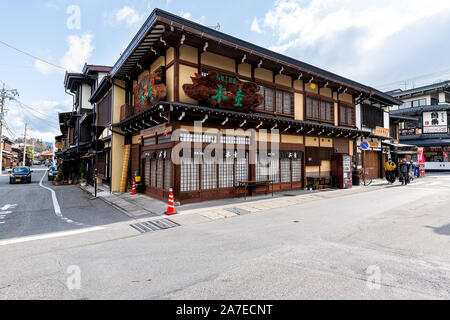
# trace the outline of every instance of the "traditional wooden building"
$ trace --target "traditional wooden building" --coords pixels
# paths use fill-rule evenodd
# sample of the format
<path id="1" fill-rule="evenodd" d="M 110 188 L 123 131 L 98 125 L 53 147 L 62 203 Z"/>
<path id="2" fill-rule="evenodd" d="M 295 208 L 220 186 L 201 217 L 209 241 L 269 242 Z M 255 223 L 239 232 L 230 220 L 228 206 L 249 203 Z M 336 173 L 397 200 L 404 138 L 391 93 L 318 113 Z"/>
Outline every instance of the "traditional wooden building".
<path id="1" fill-rule="evenodd" d="M 65 92 L 73 97 L 73 106 L 70 112 L 59 113 L 59 120 L 61 135 L 54 138 L 56 143 L 60 147 L 55 154 L 55 156 L 63 170 L 66 179 L 75 179 L 81 177 L 80 167 L 84 167 L 85 172 L 83 173 L 89 182 L 93 182 L 94 172 L 94 161 L 96 134 L 96 130 L 94 122 L 94 110 L 93 105 L 88 101 L 94 91 L 111 69 L 111 67 L 85 64 L 82 73 L 66 73 L 64 82 Z"/>
<path id="2" fill-rule="evenodd" d="M 334 154 L 348 154 L 355 160 L 356 139 L 374 134 L 369 130 L 357 129 L 356 106 L 362 103 L 369 104 L 380 103 L 388 105 L 399 104 L 396 99 L 370 87 L 286 56 L 268 50 L 158 9 L 152 13 L 112 69 L 93 94 L 90 101 L 96 105 L 97 127 L 103 128 L 102 137 L 110 140 L 106 147 L 110 155 L 108 160 L 98 159 L 98 171 L 107 170 L 110 178 L 112 191 L 124 191 L 137 170 L 142 177 L 147 195 L 166 200 L 170 188 L 174 188 L 175 200 L 184 203 L 235 196 L 240 182 L 272 180 L 276 191 L 302 189 L 315 180 L 331 178 L 331 162 Z M 253 194 L 265 191 L 266 186 L 254 186 Z M 206 154 L 213 154 L 214 161 L 205 161 Z M 191 150 L 188 157 L 185 150 L 188 146 Z"/>

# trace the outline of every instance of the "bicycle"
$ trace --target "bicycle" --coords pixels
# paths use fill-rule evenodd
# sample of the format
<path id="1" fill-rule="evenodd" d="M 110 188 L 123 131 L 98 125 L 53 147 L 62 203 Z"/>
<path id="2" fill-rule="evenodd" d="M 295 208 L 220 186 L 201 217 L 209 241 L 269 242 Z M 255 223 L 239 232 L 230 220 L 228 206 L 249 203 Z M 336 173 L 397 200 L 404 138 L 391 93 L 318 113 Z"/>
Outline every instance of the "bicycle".
<path id="1" fill-rule="evenodd" d="M 360 180 L 363 185 L 364 183 L 364 186 L 369 186 L 372 182 L 372 178 L 370 176 L 367 171 L 363 172 L 365 171 L 361 170 L 360 175 Z"/>

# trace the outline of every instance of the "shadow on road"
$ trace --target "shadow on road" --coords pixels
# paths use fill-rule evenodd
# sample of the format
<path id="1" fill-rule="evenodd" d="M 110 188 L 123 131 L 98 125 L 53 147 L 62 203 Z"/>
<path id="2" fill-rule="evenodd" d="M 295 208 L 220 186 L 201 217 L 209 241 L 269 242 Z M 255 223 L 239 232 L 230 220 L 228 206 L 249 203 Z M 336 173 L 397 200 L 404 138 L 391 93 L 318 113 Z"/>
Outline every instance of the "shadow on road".
<path id="1" fill-rule="evenodd" d="M 435 233 L 443 235 L 449 235 L 450 237 L 450 224 L 448 224 L 440 227 L 424 226 L 427 228 L 432 229 Z"/>

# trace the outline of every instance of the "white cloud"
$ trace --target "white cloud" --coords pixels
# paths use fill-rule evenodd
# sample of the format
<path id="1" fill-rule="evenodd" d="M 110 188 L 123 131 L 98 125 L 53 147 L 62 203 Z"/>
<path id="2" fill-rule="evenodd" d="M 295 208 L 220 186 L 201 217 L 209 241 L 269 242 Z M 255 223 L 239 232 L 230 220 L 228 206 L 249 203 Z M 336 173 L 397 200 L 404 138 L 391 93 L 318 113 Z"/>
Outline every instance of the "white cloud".
<path id="1" fill-rule="evenodd" d="M 205 16 L 201 16 L 200 19 L 196 19 L 192 18 L 192 16 L 190 12 L 181 12 L 181 16 L 186 19 L 200 24 L 204 24 L 206 19 Z"/>
<path id="2" fill-rule="evenodd" d="M 259 24 L 258 19 L 255 17 L 251 25 L 251 31 L 253 31 L 257 33 L 262 33 L 262 31 Z"/>
<path id="3" fill-rule="evenodd" d="M 61 101 L 43 100 L 34 101 L 27 106 L 29 107 L 20 107 L 19 105 L 9 108 L 6 118 L 7 123 L 9 124 L 9 128 L 18 136 L 23 136 L 24 126 L 26 121 L 30 130 L 28 135 L 35 138 L 41 138 L 45 141 L 52 142 L 55 136 L 60 134 L 58 127 L 57 112 L 66 112 L 72 109 L 72 99 L 69 98 Z"/>
<path id="4" fill-rule="evenodd" d="M 390 75 L 394 65 L 404 62 L 406 69 L 406 54 L 409 58 L 420 50 L 428 48 L 437 55 L 441 44 L 436 41 L 437 34 L 446 37 L 445 33 L 435 26 L 447 27 L 443 20 L 450 12 L 450 0 L 438 0 L 426 2 L 419 0 L 380 0 L 376 1 L 348 0 L 316 0 L 312 1 L 296 0 L 276 0 L 263 17 L 256 17 L 252 26 L 256 30 L 260 26 L 272 31 L 277 42 L 269 49 L 286 54 L 355 79 L 361 78 L 365 80 L 374 78 L 371 74 Z M 424 63 L 424 52 L 417 54 L 415 62 L 408 65 L 409 69 L 397 73 L 406 74 Z M 422 44 L 418 49 L 415 36 L 421 33 Z M 380 70 L 383 64 L 391 69 Z M 411 48 L 413 43 L 417 48 Z M 441 65 L 437 70 L 443 69 Z"/>
<path id="5" fill-rule="evenodd" d="M 65 54 L 61 61 L 63 67 L 70 71 L 81 71 L 84 65 L 92 54 L 95 47 L 92 45 L 93 35 L 89 33 L 87 33 L 81 36 L 72 35 L 67 38 L 67 41 L 69 45 L 69 49 Z"/>
<path id="6" fill-rule="evenodd" d="M 308 4 L 300 0 L 279 0 L 274 3 L 273 8 L 266 13 L 264 20 L 264 26 L 271 28 L 278 39 L 278 47 L 285 51 L 290 47 L 300 45 L 311 46 L 322 40 L 331 38 L 340 33 L 353 29 L 361 31 L 364 35 L 361 40 L 361 50 L 370 50 L 382 45 L 384 40 L 408 26 L 418 21 L 439 13 L 450 10 L 450 2 L 446 0 L 433 1 L 426 4 L 420 0 L 399 0 L 395 1 L 385 0 L 373 1 L 349 0 L 340 1 L 332 0 L 314 0 Z"/>
<path id="7" fill-rule="evenodd" d="M 140 16 L 136 10 L 130 7 L 125 5 L 124 7 L 119 10 L 115 12 L 115 18 L 117 22 L 125 22 L 129 25 L 133 25 L 139 23 L 141 20 L 143 16 Z"/>
<path id="8" fill-rule="evenodd" d="M 44 62 L 40 60 L 35 60 L 35 61 L 34 65 L 38 72 L 42 73 L 43 74 L 48 74 L 55 71 L 60 71 L 60 70 L 51 65 Z"/>

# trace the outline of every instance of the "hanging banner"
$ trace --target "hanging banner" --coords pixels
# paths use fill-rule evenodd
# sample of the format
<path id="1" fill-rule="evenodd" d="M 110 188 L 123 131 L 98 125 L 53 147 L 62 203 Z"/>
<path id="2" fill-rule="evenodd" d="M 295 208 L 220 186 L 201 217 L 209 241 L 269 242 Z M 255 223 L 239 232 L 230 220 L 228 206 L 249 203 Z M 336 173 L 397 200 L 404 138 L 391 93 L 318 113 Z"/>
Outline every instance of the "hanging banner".
<path id="1" fill-rule="evenodd" d="M 448 130 L 447 111 L 434 111 L 432 112 L 423 112 L 423 133 L 444 133 L 448 132 Z"/>

